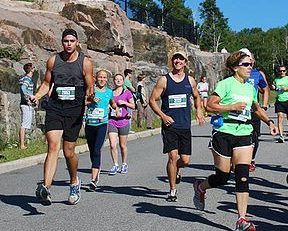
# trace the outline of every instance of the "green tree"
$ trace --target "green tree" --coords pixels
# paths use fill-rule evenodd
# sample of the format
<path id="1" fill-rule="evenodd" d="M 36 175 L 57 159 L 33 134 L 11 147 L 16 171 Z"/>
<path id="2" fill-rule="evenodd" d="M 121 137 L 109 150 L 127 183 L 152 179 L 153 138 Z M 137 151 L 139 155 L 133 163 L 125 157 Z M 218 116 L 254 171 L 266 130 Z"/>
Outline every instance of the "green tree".
<path id="1" fill-rule="evenodd" d="M 220 10 L 216 5 L 216 0 L 206 0 L 201 3 L 200 4 L 200 17 L 203 21 L 203 22 L 200 28 L 200 42 L 199 42 L 202 49 L 210 51 L 218 52 L 219 49 L 225 47 L 225 40 L 223 40 L 227 37 L 230 32 L 231 34 L 228 24 L 228 19 L 224 18 L 223 14 Z"/>
<path id="2" fill-rule="evenodd" d="M 132 14 L 132 19 L 137 21 L 141 23 L 144 23 L 151 26 L 160 26 L 162 23 L 162 11 L 159 5 L 152 0 L 129 0 L 128 3 L 129 9 L 131 10 Z"/>
<path id="3" fill-rule="evenodd" d="M 169 35 L 183 37 L 187 39 L 192 42 L 195 42 L 194 23 L 193 16 L 193 12 L 190 8 L 185 6 L 185 0 L 161 0 L 161 1 L 163 8 L 163 28 Z"/>

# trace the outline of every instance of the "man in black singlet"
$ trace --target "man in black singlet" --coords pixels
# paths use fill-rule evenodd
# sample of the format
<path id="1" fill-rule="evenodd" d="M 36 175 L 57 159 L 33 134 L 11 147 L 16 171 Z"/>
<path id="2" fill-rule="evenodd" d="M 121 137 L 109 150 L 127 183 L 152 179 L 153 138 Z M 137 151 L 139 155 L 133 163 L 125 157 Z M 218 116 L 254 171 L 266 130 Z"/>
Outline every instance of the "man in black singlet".
<path id="1" fill-rule="evenodd" d="M 196 109 L 196 118 L 201 125 L 204 121 L 203 113 L 201 105 L 201 99 L 194 78 L 184 72 L 188 61 L 186 54 L 179 50 L 172 55 L 172 64 L 173 68 L 171 72 L 159 78 L 155 86 L 152 91 L 149 102 L 152 109 L 162 120 L 162 131 L 161 129 L 163 144 L 163 153 L 168 153 L 167 172 L 170 188 L 170 192 L 167 199 L 168 202 L 173 202 L 177 201 L 176 188 L 176 183 L 179 183 L 181 177 L 179 173 L 179 169 L 188 165 L 190 160 L 191 152 L 191 98 L 193 98 Z M 160 109 L 157 102 L 161 97 L 162 104 Z"/>
<path id="2" fill-rule="evenodd" d="M 70 177 L 70 191 L 68 201 L 69 204 L 77 204 L 80 199 L 80 194 L 81 180 L 77 177 L 78 157 L 75 153 L 75 143 L 78 137 L 82 122 L 85 105 L 85 97 L 89 98 L 93 97 L 93 69 L 91 61 L 81 52 L 76 51 L 79 44 L 77 32 L 72 29 L 66 29 L 62 34 L 62 41 L 63 51 L 49 58 L 47 62 L 46 71 L 44 80 L 35 96 L 30 97 L 31 102 L 38 104 L 39 100 L 51 90 L 51 94 L 49 100 L 46 110 L 45 128 L 48 145 L 47 155 L 44 164 L 44 182 L 39 184 L 36 190 L 36 197 L 40 200 L 43 205 L 51 205 L 51 195 L 49 191 L 56 171 L 58 155 L 61 145 L 61 141 L 63 138 L 63 151 L 66 161 Z M 53 89 L 49 88 L 53 85 Z"/>

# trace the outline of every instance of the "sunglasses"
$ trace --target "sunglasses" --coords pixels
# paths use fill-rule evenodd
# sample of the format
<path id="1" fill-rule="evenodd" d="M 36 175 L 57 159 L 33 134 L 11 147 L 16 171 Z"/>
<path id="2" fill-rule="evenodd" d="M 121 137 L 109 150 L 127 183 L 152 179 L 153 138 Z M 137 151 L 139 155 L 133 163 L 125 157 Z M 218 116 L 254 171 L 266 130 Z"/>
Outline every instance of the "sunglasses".
<path id="1" fill-rule="evenodd" d="M 237 66 L 242 66 L 246 67 L 250 66 L 253 67 L 253 63 L 247 62 L 243 62 L 245 63 L 241 63 Z"/>
<path id="2" fill-rule="evenodd" d="M 279 72 L 286 72 L 286 70 L 279 70 Z"/>
<path id="3" fill-rule="evenodd" d="M 179 54 L 173 56 L 173 60 L 178 59 L 182 61 L 186 59 L 181 55 L 177 55 Z"/>

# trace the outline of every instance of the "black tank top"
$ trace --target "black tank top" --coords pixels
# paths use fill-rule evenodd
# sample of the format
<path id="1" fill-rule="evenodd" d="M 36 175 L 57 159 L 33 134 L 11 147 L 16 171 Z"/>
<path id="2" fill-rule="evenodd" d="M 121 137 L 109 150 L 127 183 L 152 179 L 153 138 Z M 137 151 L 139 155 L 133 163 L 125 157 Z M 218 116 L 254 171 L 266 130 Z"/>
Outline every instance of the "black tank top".
<path id="1" fill-rule="evenodd" d="M 80 51 L 76 61 L 72 62 L 67 62 L 63 60 L 62 52 L 56 55 L 54 64 L 52 72 L 52 79 L 51 84 L 54 83 L 53 90 L 50 97 L 48 106 L 47 110 L 52 110 L 58 114 L 65 116 L 77 116 L 81 115 L 84 111 L 85 93 L 86 91 L 84 78 L 83 74 L 83 70 L 84 54 Z"/>
<path id="2" fill-rule="evenodd" d="M 184 79 L 180 82 L 176 82 L 171 78 L 170 73 L 166 74 L 167 83 L 166 88 L 164 92 L 161 97 L 162 101 L 161 110 L 167 115 L 173 118 L 174 122 L 171 126 L 175 128 L 182 129 L 190 129 L 191 123 L 191 104 L 190 100 L 192 93 L 192 87 L 189 81 L 188 75 L 185 74 Z"/>

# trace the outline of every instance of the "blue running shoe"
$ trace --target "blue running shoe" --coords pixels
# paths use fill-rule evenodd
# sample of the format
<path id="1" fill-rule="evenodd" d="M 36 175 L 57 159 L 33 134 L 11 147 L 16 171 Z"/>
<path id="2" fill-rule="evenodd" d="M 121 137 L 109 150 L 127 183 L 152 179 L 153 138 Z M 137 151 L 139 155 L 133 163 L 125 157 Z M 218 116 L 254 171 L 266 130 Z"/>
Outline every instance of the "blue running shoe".
<path id="1" fill-rule="evenodd" d="M 110 175 L 115 175 L 118 171 L 119 173 L 120 168 L 119 170 L 119 166 L 115 165 L 112 165 L 114 166 L 110 169 L 109 174 Z"/>
<path id="2" fill-rule="evenodd" d="M 119 171 L 123 174 L 129 173 L 128 172 L 128 165 L 125 163 L 123 163 L 121 167 L 121 171 Z"/>
<path id="3" fill-rule="evenodd" d="M 78 184 L 74 185 L 70 185 L 70 192 L 68 200 L 68 203 L 72 205 L 76 205 L 80 200 L 81 196 L 80 187 L 81 189 L 81 181 L 77 176 Z"/>

